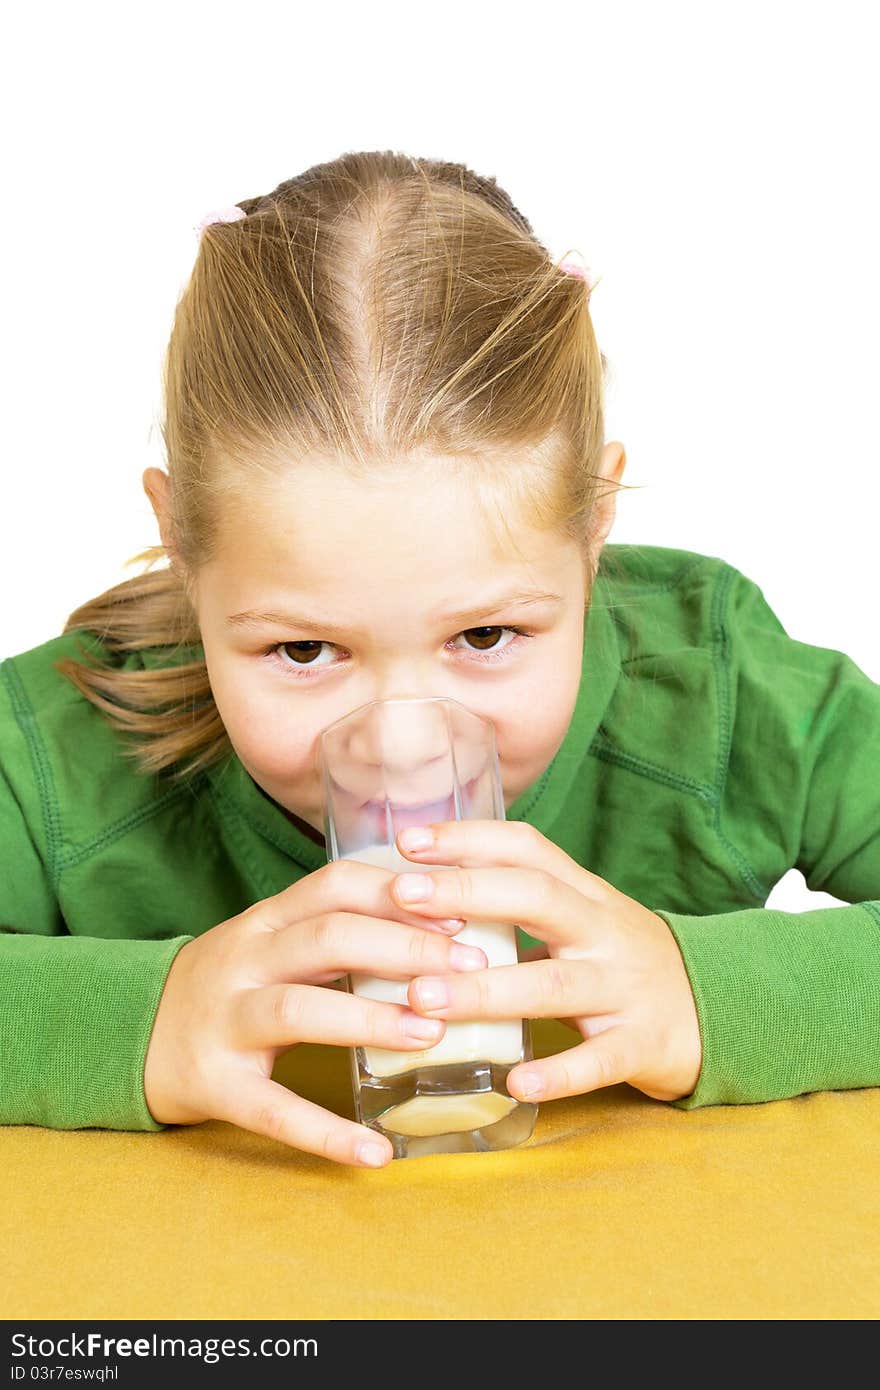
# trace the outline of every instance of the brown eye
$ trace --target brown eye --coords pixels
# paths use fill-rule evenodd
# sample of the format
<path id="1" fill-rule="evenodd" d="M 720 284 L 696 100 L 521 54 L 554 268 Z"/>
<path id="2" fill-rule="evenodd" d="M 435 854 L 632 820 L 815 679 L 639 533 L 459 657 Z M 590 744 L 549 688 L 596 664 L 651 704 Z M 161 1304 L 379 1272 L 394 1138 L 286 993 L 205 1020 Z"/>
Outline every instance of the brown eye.
<path id="1" fill-rule="evenodd" d="M 324 644 L 323 642 L 304 640 L 279 644 L 286 654 L 290 654 L 290 649 L 306 649 L 305 651 L 295 650 L 291 658 L 295 663 L 304 665 L 313 664 L 307 658 L 314 657 Z"/>
<path id="2" fill-rule="evenodd" d="M 273 644 L 264 655 L 273 658 L 283 674 L 307 678 L 324 670 L 332 670 L 346 662 L 333 657 L 334 644 L 324 640 L 301 639 Z M 520 627 L 493 625 L 463 630 L 454 640 L 459 643 L 467 639 L 467 650 L 471 655 L 471 666 L 475 665 L 473 658 L 484 664 L 501 662 L 512 652 L 519 650 L 529 637 Z M 328 660 L 319 660 L 322 648 L 327 648 Z M 510 640 L 498 641 L 506 633 Z M 465 649 L 459 646 L 455 649 L 460 652 Z"/>
<path id="3" fill-rule="evenodd" d="M 493 627 L 483 627 L 466 630 L 462 635 L 467 637 L 469 641 L 476 635 L 477 641 L 476 650 L 492 650 L 497 644 L 497 635 L 506 630 L 498 625 Z M 487 641 L 485 634 L 496 635 L 494 641 Z"/>

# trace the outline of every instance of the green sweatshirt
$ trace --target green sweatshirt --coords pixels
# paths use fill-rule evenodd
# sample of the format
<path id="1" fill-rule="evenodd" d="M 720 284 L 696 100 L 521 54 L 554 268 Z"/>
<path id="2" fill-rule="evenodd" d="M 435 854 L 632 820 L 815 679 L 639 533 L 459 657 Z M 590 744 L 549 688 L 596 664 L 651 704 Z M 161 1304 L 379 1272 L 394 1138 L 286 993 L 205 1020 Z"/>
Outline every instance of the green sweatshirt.
<path id="1" fill-rule="evenodd" d="M 719 558 L 666 547 L 607 545 L 585 622 L 583 673 L 576 708 L 562 745 L 544 773 L 508 809 L 508 820 L 526 820 L 583 865 L 664 918 L 679 945 L 696 1000 L 703 1046 L 702 1070 L 693 1094 L 671 1103 L 681 1108 L 771 1100 L 811 1091 L 880 1085 L 880 688 L 844 654 L 791 639 L 754 582 Z M 96 633 L 78 629 L 0 662 L 0 1123 L 158 1130 L 142 1091 L 145 1054 L 167 973 L 181 945 L 325 864 L 326 856 L 253 781 L 235 754 L 182 784 L 137 772 L 113 726 L 53 666 L 83 646 L 109 658 Z M 809 886 L 847 904 L 792 914 L 763 907 L 773 885 L 794 866 Z M 171 649 L 151 648 L 113 657 L 126 670 L 169 665 Z M 201 658 L 199 645 L 173 650 L 176 662 Z M 605 573 L 610 552 L 621 573 Z"/>

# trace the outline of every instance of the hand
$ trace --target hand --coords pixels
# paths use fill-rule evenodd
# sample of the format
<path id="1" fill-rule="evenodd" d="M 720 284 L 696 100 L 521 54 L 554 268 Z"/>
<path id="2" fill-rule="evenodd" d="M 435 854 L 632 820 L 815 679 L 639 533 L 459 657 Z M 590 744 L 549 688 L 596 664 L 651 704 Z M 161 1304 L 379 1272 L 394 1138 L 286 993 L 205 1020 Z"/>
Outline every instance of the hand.
<path id="1" fill-rule="evenodd" d="M 369 1000 L 327 986 L 349 971 L 360 970 L 399 981 L 427 971 L 434 973 L 487 967 L 486 954 L 450 939 L 462 924 L 429 922 L 402 909 L 391 896 L 392 870 L 342 859 L 329 864 L 183 945 L 172 963 L 155 1018 L 144 1067 L 144 1095 L 153 1119 L 166 1124 L 193 1124 L 214 1117 L 341 1163 L 382 1166 L 393 1158 L 390 1142 L 376 1131 L 343 1118 L 299 1096 L 270 1078 L 277 1055 L 301 1041 L 419 1051 L 435 1044 L 446 1030 L 442 1021 L 424 1019 L 403 1005 Z"/>
<path id="2" fill-rule="evenodd" d="M 426 902 L 405 902 L 410 912 L 517 924 L 546 945 L 546 958 L 454 976 L 414 978 L 408 990 L 409 1003 L 420 1014 L 446 1020 L 557 1017 L 575 1027 L 586 1041 L 554 1056 L 521 1064 L 508 1073 L 508 1091 L 520 1100 L 547 1100 L 626 1082 L 652 1098 L 668 1101 L 689 1095 L 696 1087 L 702 1064 L 701 1034 L 694 999 L 678 945 L 663 919 L 572 860 L 564 851 L 526 823 L 492 820 L 438 822 L 426 828 L 434 833 L 435 843 L 417 852 L 406 848 L 404 831 L 397 837 L 400 850 L 408 860 L 459 866 L 426 875 L 434 890 Z M 417 876 L 407 871 L 394 879 L 393 894 L 403 904 L 401 889 Z"/>

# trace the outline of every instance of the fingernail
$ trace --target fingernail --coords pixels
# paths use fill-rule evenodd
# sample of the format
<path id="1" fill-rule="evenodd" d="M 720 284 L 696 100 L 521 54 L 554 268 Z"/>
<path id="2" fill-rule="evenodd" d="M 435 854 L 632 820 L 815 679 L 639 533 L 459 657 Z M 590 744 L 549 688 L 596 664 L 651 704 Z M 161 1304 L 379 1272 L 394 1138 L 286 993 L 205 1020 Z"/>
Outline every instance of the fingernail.
<path id="1" fill-rule="evenodd" d="M 443 1030 L 443 1021 L 423 1018 L 417 1014 L 404 1014 L 402 1018 L 403 1030 L 408 1036 L 422 1041 L 427 1040 L 436 1040 Z"/>
<path id="2" fill-rule="evenodd" d="M 358 1151 L 358 1158 L 364 1164 L 371 1167 L 384 1167 L 388 1159 L 388 1152 L 386 1147 L 376 1142 L 368 1142 L 361 1145 Z"/>
<path id="3" fill-rule="evenodd" d="M 426 849 L 432 845 L 434 838 L 431 831 L 423 827 L 410 827 L 400 832 L 399 839 L 402 848 L 408 851 L 414 851 Z"/>
<path id="4" fill-rule="evenodd" d="M 428 876 L 420 874 L 411 874 L 407 873 L 399 876 L 397 880 L 397 894 L 405 902 L 425 901 L 430 897 L 433 891 L 433 882 Z"/>
<path id="5" fill-rule="evenodd" d="M 429 920 L 435 927 L 439 927 L 453 935 L 461 931 L 466 924 L 465 919 L 458 918 L 442 919 L 435 918 L 433 919 L 422 919 L 426 926 Z"/>
<path id="6" fill-rule="evenodd" d="M 455 970 L 465 971 L 488 968 L 488 961 L 482 950 L 455 943 L 450 947 L 450 963 Z"/>
<path id="7" fill-rule="evenodd" d="M 421 979 L 415 985 L 415 992 L 419 1003 L 422 1008 L 433 1011 L 447 1007 L 449 1000 L 449 990 L 443 981 L 438 979 Z"/>
<path id="8" fill-rule="evenodd" d="M 527 1071 L 517 1073 L 515 1078 L 517 1089 L 522 1096 L 530 1099 L 541 1094 L 544 1088 L 541 1078 L 538 1073 Z"/>

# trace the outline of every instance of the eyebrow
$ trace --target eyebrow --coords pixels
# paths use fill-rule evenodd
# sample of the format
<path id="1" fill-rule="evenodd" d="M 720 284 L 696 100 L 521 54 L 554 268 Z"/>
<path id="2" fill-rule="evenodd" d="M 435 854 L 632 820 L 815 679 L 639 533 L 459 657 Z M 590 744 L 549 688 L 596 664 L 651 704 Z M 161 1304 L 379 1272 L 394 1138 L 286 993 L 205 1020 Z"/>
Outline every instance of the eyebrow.
<path id="1" fill-rule="evenodd" d="M 226 625 L 235 628 L 269 626 L 310 628 L 336 636 L 346 636 L 348 631 L 344 626 L 335 624 L 319 617 L 266 610 L 247 610 L 226 617 Z M 547 591 L 525 590 L 490 599 L 481 606 L 446 615 L 445 619 L 436 619 L 447 624 L 466 624 L 472 620 L 482 617 L 489 617 L 514 606 L 527 606 L 545 603 L 559 603 L 563 601 L 561 595 Z"/>

